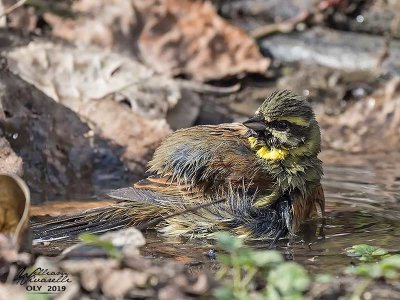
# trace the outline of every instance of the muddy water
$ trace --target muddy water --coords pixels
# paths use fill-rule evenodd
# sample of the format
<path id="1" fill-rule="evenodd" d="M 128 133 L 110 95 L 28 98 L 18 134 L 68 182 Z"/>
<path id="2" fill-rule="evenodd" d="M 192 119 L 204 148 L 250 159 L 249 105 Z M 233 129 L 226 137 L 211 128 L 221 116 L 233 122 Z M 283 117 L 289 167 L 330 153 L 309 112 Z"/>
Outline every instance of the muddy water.
<path id="1" fill-rule="evenodd" d="M 364 243 L 382 247 L 396 253 L 400 248 L 400 156 L 386 156 L 381 159 L 355 156 L 349 156 L 341 157 L 324 154 L 323 158 L 325 162 L 325 177 L 323 183 L 326 199 L 326 219 L 305 223 L 302 230 L 298 236 L 289 240 L 281 240 L 276 247 L 289 258 L 301 263 L 314 273 L 320 273 L 324 272 L 337 273 L 350 264 L 355 259 L 345 256 L 345 249 L 353 245 Z M 163 238 L 153 231 L 146 231 L 147 244 L 143 250 L 146 255 L 155 259 L 173 258 L 189 265 L 194 268 L 201 267 L 214 269 L 215 263 L 206 255 L 213 246 L 209 241 Z M 66 242 L 59 242 L 51 245 L 36 245 L 36 251 L 50 254 L 54 254 L 71 244 Z M 250 246 L 257 248 L 267 248 L 266 244 L 254 243 Z M 53 206 L 53 213 L 59 213 L 57 206 Z"/>

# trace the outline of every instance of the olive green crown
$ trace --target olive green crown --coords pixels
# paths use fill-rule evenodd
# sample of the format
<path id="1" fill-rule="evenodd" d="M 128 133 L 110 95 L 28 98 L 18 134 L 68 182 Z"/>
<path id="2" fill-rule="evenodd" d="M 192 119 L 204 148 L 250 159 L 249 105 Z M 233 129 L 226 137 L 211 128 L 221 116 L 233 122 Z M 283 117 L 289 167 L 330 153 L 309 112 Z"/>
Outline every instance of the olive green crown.
<path id="1" fill-rule="evenodd" d="M 264 115 L 264 117 L 268 118 L 291 117 L 299 117 L 303 118 L 307 120 L 315 119 L 315 116 L 311 107 L 307 100 L 289 90 L 280 90 L 272 93 L 263 103 L 259 108 L 256 113 Z"/>

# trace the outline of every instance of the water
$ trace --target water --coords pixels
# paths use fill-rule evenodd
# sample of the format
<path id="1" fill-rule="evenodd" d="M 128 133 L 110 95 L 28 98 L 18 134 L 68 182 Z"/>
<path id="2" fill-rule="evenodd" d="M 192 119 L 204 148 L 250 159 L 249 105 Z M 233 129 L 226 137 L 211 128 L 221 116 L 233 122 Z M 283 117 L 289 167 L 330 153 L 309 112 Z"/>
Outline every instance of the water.
<path id="1" fill-rule="evenodd" d="M 345 267 L 352 263 L 353 258 L 346 256 L 345 249 L 354 245 L 363 243 L 381 247 L 393 252 L 398 252 L 400 248 L 400 162 L 398 155 L 386 156 L 385 158 L 350 156 L 331 157 L 327 154 L 323 158 L 326 163 L 324 168 L 325 176 L 323 183 L 326 200 L 326 218 L 322 220 L 314 220 L 305 224 L 297 237 L 289 240 L 281 240 L 276 247 L 289 258 L 302 264 L 313 273 L 338 273 Z M 180 238 L 166 238 L 161 236 L 154 231 L 150 230 L 145 232 L 147 243 L 143 250 L 146 256 L 156 259 L 172 258 L 187 264 L 194 268 L 214 268 L 216 263 L 207 257 L 207 252 L 214 247 L 210 241 L 198 240 L 191 240 Z M 39 245 L 35 246 L 37 252 L 42 252 L 48 254 L 55 254 L 64 248 L 70 245 L 70 242 L 60 242 L 49 245 Z M 254 243 L 250 245 L 256 248 L 267 248 L 266 244 Z M 54 212 L 58 209 L 55 205 Z"/>

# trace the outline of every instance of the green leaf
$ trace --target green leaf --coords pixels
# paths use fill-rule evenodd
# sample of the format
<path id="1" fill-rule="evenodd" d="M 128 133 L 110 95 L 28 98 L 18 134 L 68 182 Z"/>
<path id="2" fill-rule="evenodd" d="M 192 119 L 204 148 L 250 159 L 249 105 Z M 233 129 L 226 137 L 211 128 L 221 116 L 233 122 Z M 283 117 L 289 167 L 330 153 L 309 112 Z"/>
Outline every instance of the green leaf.
<path id="1" fill-rule="evenodd" d="M 383 249 L 379 248 L 377 249 L 370 254 L 373 256 L 383 256 L 389 253 L 387 252 L 389 251 L 387 251 Z"/>
<path id="2" fill-rule="evenodd" d="M 348 273 L 371 278 L 379 278 L 383 277 L 387 279 L 395 279 L 400 278 L 400 255 L 392 255 L 384 258 L 380 261 L 376 263 L 362 264 L 358 266 L 347 269 L 346 272 Z"/>
<path id="3" fill-rule="evenodd" d="M 245 267 L 254 267 L 255 265 L 255 263 L 253 257 L 254 252 L 251 250 L 246 248 L 242 248 L 237 251 L 237 254 L 233 260 L 232 263 L 234 266 Z"/>
<path id="4" fill-rule="evenodd" d="M 334 279 L 334 278 L 331 274 L 327 274 L 323 273 L 325 274 L 317 274 L 315 277 L 315 281 L 321 283 L 329 283 L 333 281 Z"/>
<path id="5" fill-rule="evenodd" d="M 374 263 L 376 264 L 362 264 L 358 266 L 350 268 L 346 270 L 347 273 L 354 274 L 360 276 L 372 278 L 378 278 L 382 277 L 382 270 L 380 266 L 381 265 Z"/>
<path id="6" fill-rule="evenodd" d="M 400 271 L 400 254 L 396 254 L 383 259 L 381 262 L 381 264 L 385 269 L 385 267 L 389 267 L 397 269 Z"/>
<path id="7" fill-rule="evenodd" d="M 83 242 L 92 245 L 96 246 L 104 250 L 111 257 L 118 259 L 122 256 L 119 250 L 109 241 L 103 240 L 98 236 L 94 234 L 90 233 L 84 233 L 80 235 L 79 234 L 79 239 Z"/>
<path id="8" fill-rule="evenodd" d="M 310 283 L 310 279 L 306 271 L 303 267 L 298 264 L 294 262 L 287 262 L 281 264 L 273 270 L 270 273 L 268 277 L 268 284 L 271 284 L 283 295 L 295 294 L 297 292 L 302 292 L 308 289 Z"/>
<path id="9" fill-rule="evenodd" d="M 268 285 L 266 289 L 266 299 L 271 300 L 281 300 L 281 297 L 279 293 L 274 286 L 270 285 Z"/>
<path id="10" fill-rule="evenodd" d="M 219 254 L 217 257 L 218 261 L 222 264 L 226 266 L 232 266 L 232 263 L 231 256 L 223 254 Z"/>
<path id="11" fill-rule="evenodd" d="M 29 293 L 27 293 L 27 300 L 46 300 L 50 299 L 48 294 Z"/>
<path id="12" fill-rule="evenodd" d="M 377 258 L 383 257 L 389 253 L 384 249 L 369 245 L 365 244 L 359 244 L 346 249 L 347 255 L 352 256 L 357 256 L 359 260 L 364 261 L 373 261 Z"/>
<path id="13" fill-rule="evenodd" d="M 235 297 L 233 293 L 233 290 L 227 287 L 220 287 L 215 290 L 214 294 L 217 299 L 224 300 L 230 300 L 235 299 Z"/>
<path id="14" fill-rule="evenodd" d="M 277 251 L 253 251 L 252 258 L 253 261 L 256 266 L 261 267 L 267 266 L 272 264 L 276 264 L 282 262 L 283 258 L 281 254 Z"/>
<path id="15" fill-rule="evenodd" d="M 243 241 L 242 240 L 232 236 L 229 233 L 225 232 L 217 232 L 216 235 L 217 241 L 220 248 L 226 251 L 231 252 L 237 250 L 242 247 L 243 243 Z"/>
<path id="16" fill-rule="evenodd" d="M 365 244 L 359 244 L 357 245 L 353 245 L 352 247 L 347 249 L 347 252 L 350 253 L 355 254 L 358 256 L 370 255 L 373 252 L 379 249 L 375 247 Z"/>

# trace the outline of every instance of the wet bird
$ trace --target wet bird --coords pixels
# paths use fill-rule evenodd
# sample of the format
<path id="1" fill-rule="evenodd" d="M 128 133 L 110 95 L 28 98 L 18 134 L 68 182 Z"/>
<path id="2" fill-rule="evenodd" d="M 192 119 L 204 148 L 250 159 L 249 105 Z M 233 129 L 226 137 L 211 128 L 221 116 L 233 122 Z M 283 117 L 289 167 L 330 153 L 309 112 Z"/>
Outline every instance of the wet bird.
<path id="1" fill-rule="evenodd" d="M 323 174 L 321 161 L 317 157 L 320 150 L 320 130 L 311 106 L 306 100 L 290 91 L 285 90 L 274 92 L 266 99 L 251 118 L 244 122 L 214 125 L 202 125 L 176 131 L 167 138 L 156 151 L 149 165 L 150 176 L 130 187 L 120 189 L 110 192 L 109 196 L 121 200 L 112 206 L 83 213 L 78 223 L 76 218 L 72 225 L 81 224 L 82 228 L 89 224 L 107 224 L 117 228 L 128 224 L 137 226 L 153 224 L 161 232 L 168 235 L 199 237 L 210 237 L 215 231 L 226 230 L 246 238 L 263 239 L 274 239 L 297 232 L 301 223 L 306 219 L 323 214 L 325 201 L 320 181 Z M 98 225 L 98 232 L 103 227 Z"/>

